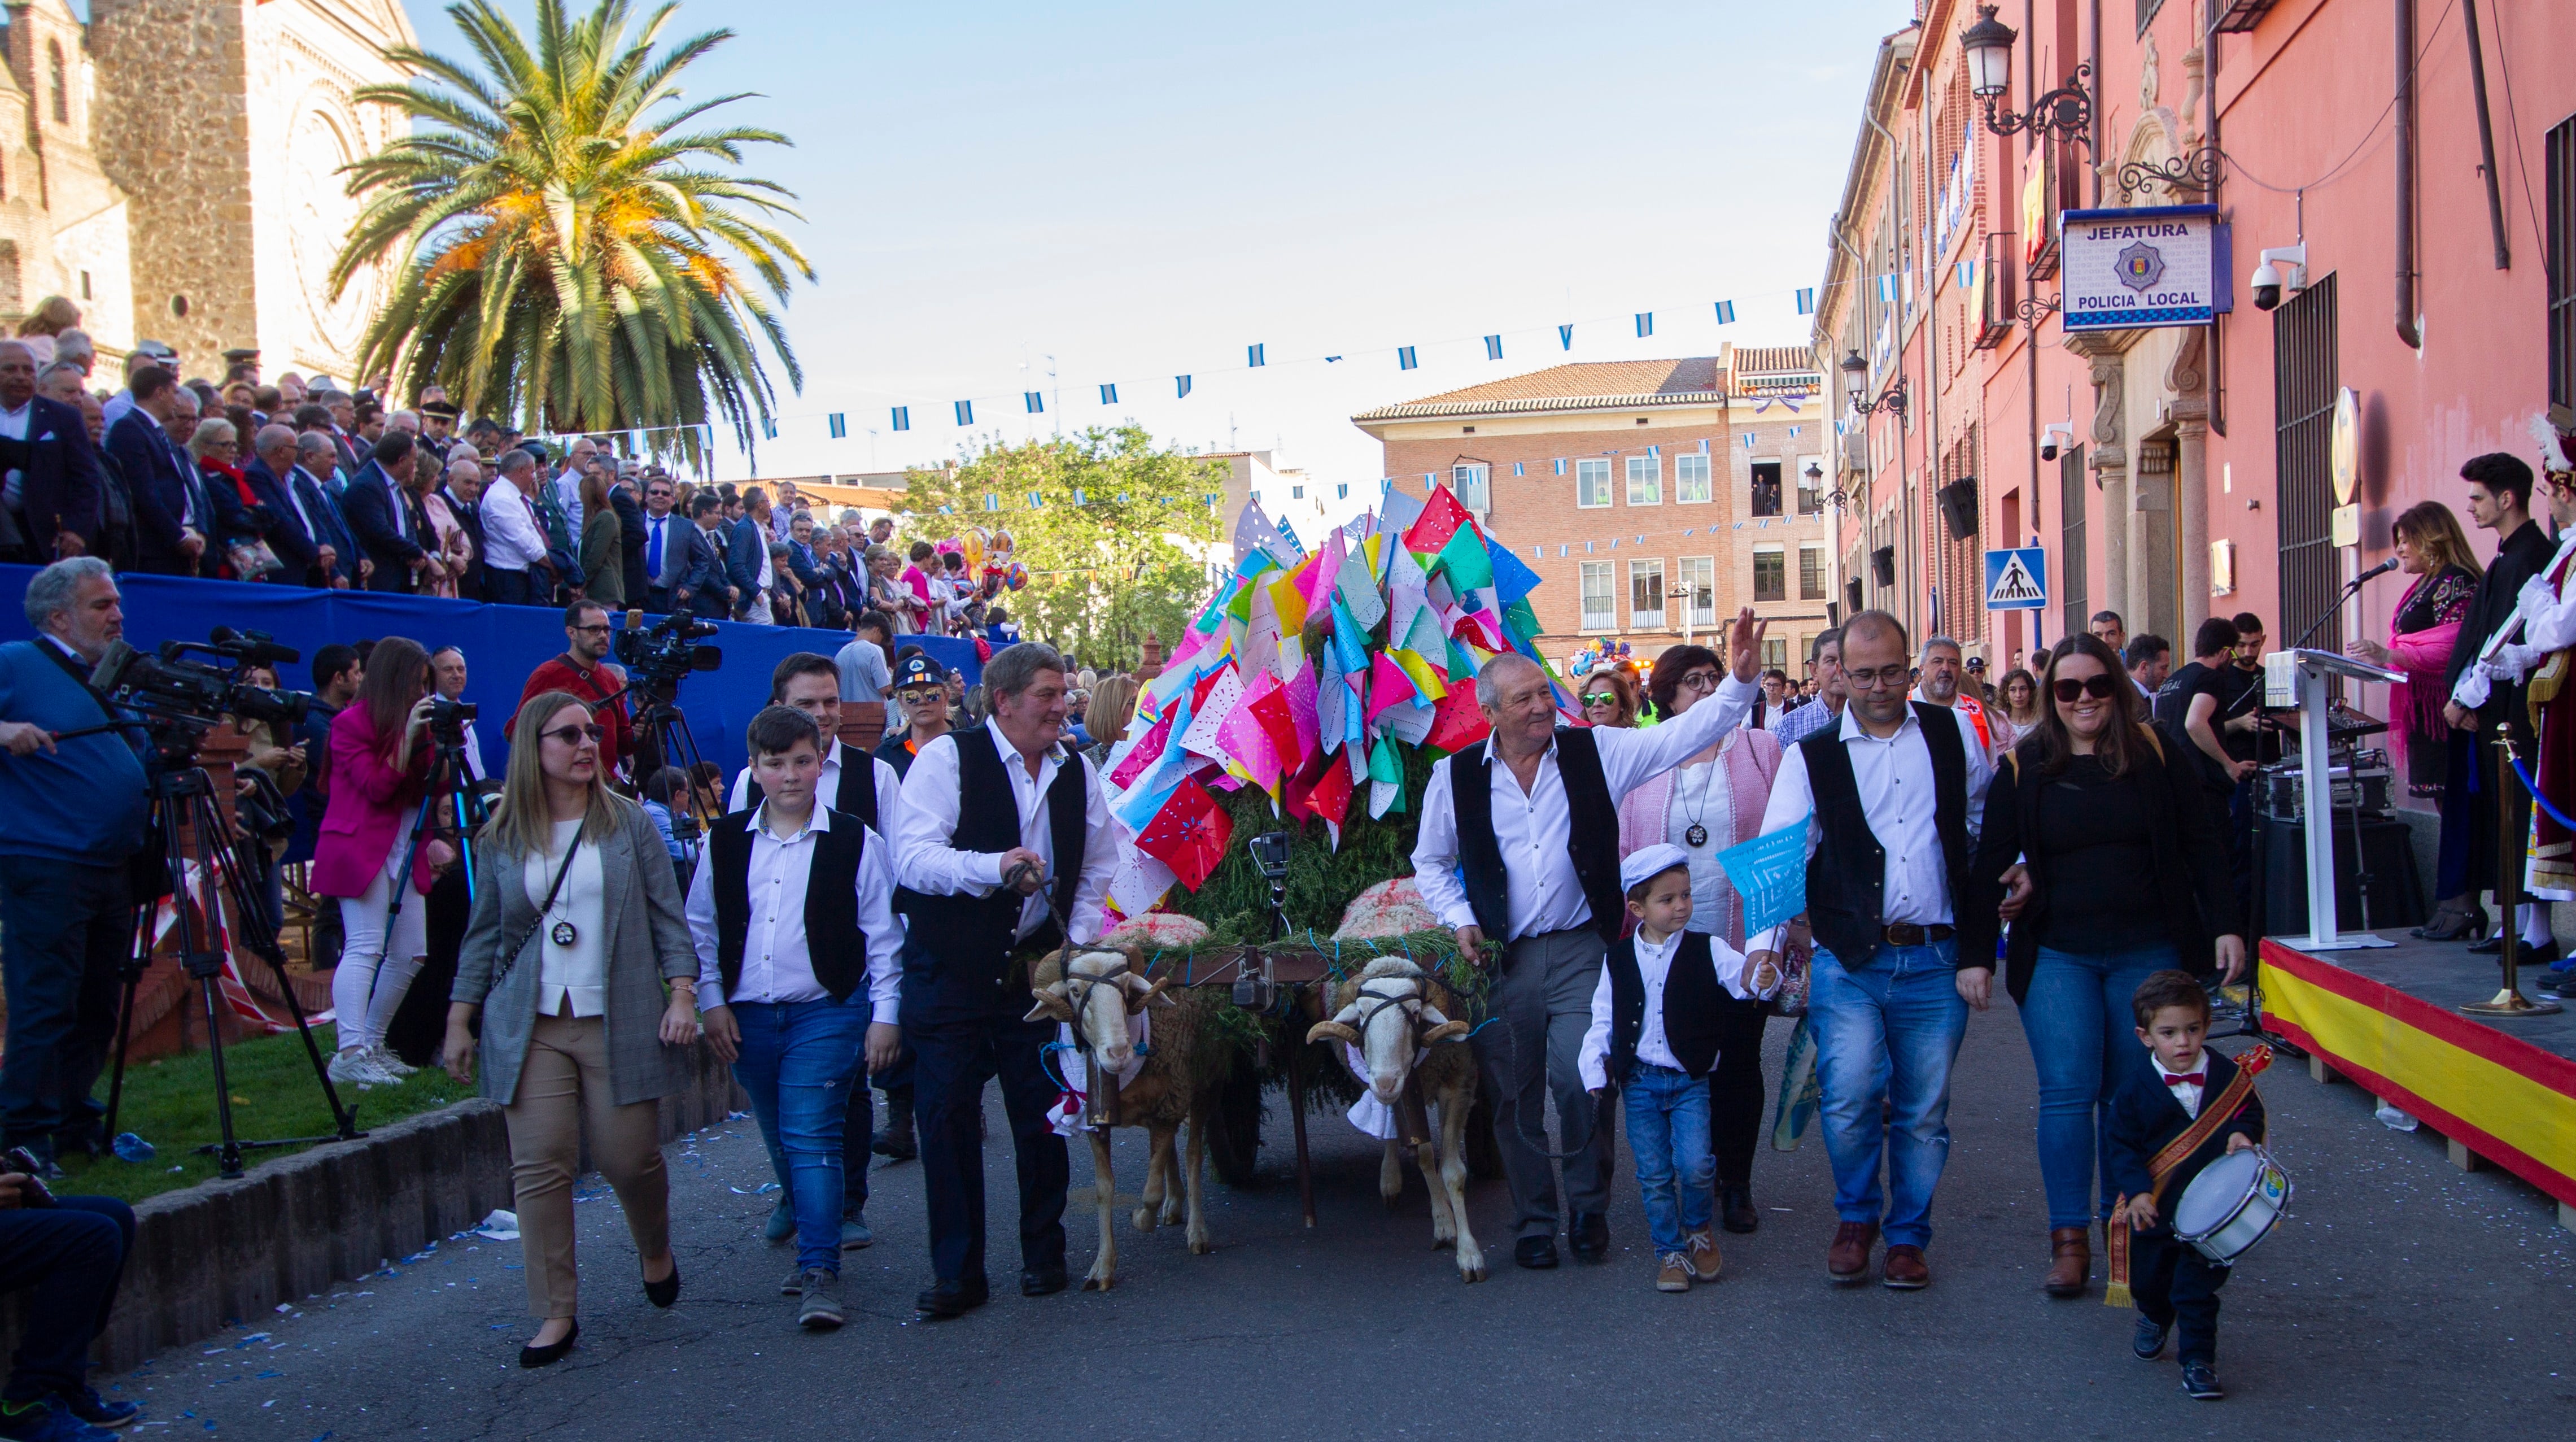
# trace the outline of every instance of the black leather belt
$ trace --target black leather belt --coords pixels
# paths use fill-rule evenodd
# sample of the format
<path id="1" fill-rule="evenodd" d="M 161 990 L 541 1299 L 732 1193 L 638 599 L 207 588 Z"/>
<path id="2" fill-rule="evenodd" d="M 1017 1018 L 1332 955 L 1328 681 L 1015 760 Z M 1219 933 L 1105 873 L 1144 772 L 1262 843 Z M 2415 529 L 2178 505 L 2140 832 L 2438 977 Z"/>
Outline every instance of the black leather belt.
<path id="1" fill-rule="evenodd" d="M 1911 923 L 1889 923 L 1883 927 L 1883 941 L 1888 945 L 1912 947 L 1949 940 L 1955 936 L 1955 927 L 1944 924 L 1927 926 Z"/>

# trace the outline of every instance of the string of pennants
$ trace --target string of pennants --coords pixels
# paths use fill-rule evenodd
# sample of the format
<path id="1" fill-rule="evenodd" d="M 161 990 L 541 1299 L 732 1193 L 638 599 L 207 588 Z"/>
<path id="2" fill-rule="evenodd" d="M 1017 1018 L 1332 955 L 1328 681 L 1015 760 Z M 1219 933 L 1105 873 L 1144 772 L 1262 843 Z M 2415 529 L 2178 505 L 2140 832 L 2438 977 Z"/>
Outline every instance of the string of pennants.
<path id="1" fill-rule="evenodd" d="M 1283 359 L 1277 365 L 1338 364 L 1366 355 L 1392 356 L 1399 371 L 1419 369 L 1421 345 L 1403 345 L 1362 352 L 1315 355 Z M 845 439 L 849 431 L 849 411 L 779 413 L 762 421 L 763 438 L 777 440 L 781 422 L 824 415 L 830 439 Z M 1007 406 L 1015 397 L 1005 393 L 948 401 L 954 427 L 964 429 L 978 424 L 977 402 Z M 1506 359 L 1506 338 L 1523 332 L 1504 332 L 1450 338 L 1434 343 L 1442 346 L 1479 341 L 1488 362 Z M 1079 396 L 1087 386 L 1096 389 L 1100 408 L 1122 405 L 1121 386 L 1160 385 L 1160 381 L 1140 382 L 1130 379 L 1090 382 L 1070 388 Z M 1785 295 L 1792 299 L 1798 317 L 1816 314 L 1817 287 L 1804 287 L 1740 298 L 1763 301 Z M 1220 369 L 1227 374 L 1272 367 L 1264 342 L 1246 345 L 1244 365 Z M 888 407 L 886 429 L 897 433 L 914 430 L 914 404 L 908 402 Z M 1616 317 L 1599 317 L 1553 326 L 1560 352 L 1571 351 L 1577 326 L 1616 322 Z M 1022 390 L 1015 396 L 1024 416 L 1047 413 L 1047 391 Z M 1722 327 L 1738 323 L 1738 299 L 1711 302 L 1715 323 Z M 1655 335 L 1656 311 L 1640 311 L 1628 317 L 1637 339 Z M 1193 392 L 1195 376 L 1204 372 L 1174 373 L 1169 380 L 1174 400 L 1187 399 Z M 1525 332 L 1544 337 L 1544 331 Z"/>
<path id="2" fill-rule="evenodd" d="M 1484 662 L 1508 650 L 1536 659 L 1539 625 L 1530 598 L 1541 580 L 1509 547 L 1492 540 L 1446 486 L 1434 485 L 1426 500 L 1389 490 L 1378 509 L 1332 531 L 1311 551 L 1252 502 L 1237 518 L 1232 565 L 1159 674 L 1139 694 L 1136 720 L 1104 769 L 1122 850 L 1107 907 L 1124 918 L 1151 910 L 1178 884 L 1195 891 L 1226 853 L 1234 824 L 1217 794 L 1258 787 L 1282 815 L 1324 821 L 1335 847 L 1355 805 L 1375 819 L 1405 808 L 1405 755 L 1416 748 L 1446 755 L 1483 739 L 1488 731 L 1471 683 Z M 1571 714 L 1574 699 L 1551 679 L 1557 705 Z"/>

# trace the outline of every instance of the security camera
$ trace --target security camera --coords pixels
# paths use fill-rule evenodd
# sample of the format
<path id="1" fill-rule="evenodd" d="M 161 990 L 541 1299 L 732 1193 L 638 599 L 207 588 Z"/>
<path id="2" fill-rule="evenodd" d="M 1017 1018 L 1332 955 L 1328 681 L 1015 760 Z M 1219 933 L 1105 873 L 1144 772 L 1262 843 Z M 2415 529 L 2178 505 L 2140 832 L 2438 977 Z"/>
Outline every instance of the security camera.
<path id="1" fill-rule="evenodd" d="M 2073 446 L 2074 438 L 2071 423 L 2051 423 L 2043 429 L 2039 453 L 2042 460 L 2052 462 L 2058 459 L 2062 448 Z"/>
<path id="2" fill-rule="evenodd" d="M 2303 243 L 2289 247 L 2261 250 L 2258 266 L 2249 281 L 2255 307 L 2268 313 L 2281 303 L 2285 283 L 2292 292 L 2305 289 L 2306 247 Z M 2289 266 L 2286 275 L 2277 262 Z"/>

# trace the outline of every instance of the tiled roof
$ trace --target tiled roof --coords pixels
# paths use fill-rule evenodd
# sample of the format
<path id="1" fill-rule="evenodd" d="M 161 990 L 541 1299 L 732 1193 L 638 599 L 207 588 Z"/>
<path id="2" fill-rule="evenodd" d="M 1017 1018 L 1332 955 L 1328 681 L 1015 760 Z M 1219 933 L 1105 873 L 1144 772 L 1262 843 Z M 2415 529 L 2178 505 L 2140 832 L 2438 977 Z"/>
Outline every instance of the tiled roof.
<path id="1" fill-rule="evenodd" d="M 1818 369 L 1814 353 L 1803 347 L 1778 346 L 1774 347 L 1737 347 L 1734 352 L 1734 371 L 1738 377 L 1782 373 L 1815 373 Z"/>
<path id="2" fill-rule="evenodd" d="M 1715 356 L 1668 360 L 1574 363 L 1370 410 L 1353 417 L 1354 421 L 1576 409 L 1616 409 L 1675 404 L 1706 404 L 1723 393 L 1723 373 Z"/>

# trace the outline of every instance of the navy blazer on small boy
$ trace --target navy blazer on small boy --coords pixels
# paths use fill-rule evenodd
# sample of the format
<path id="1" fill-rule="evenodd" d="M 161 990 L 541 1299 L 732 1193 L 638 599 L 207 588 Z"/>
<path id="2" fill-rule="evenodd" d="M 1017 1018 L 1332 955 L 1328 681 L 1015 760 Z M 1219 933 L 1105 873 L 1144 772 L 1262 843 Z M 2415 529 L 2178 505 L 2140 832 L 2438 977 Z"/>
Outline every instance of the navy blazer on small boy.
<path id="1" fill-rule="evenodd" d="M 1730 996 L 1717 978 L 1709 936 L 1687 930 L 1679 935 L 1662 992 L 1662 1020 L 1667 1044 L 1689 1076 L 1705 1076 L 1715 1065 L 1723 1029 L 1720 1004 Z M 1604 1065 L 1612 1088 L 1622 1087 L 1633 1071 L 1644 1019 L 1645 989 L 1633 933 L 1612 944 L 1604 961 L 1612 986 L 1612 1028 Z"/>
<path id="2" fill-rule="evenodd" d="M 2154 1190 L 2150 1161 L 2194 1123 L 2151 1060 L 2131 1070 L 2115 1089 L 2107 1122 L 2109 1175 L 2115 1190 L 2134 1197 Z M 2233 1117 L 2199 1148 L 2176 1167 L 2159 1200 L 2157 1233 L 2169 1232 L 2174 1206 L 2201 1170 L 2224 1154 L 2231 1136 L 2240 1132 L 2259 1144 L 2266 1135 L 2266 1116 L 2259 1094 L 2250 1088 Z M 2233 1060 L 2204 1046 L 2202 1100 L 2203 1110 L 2216 1104 L 2239 1070 Z"/>

